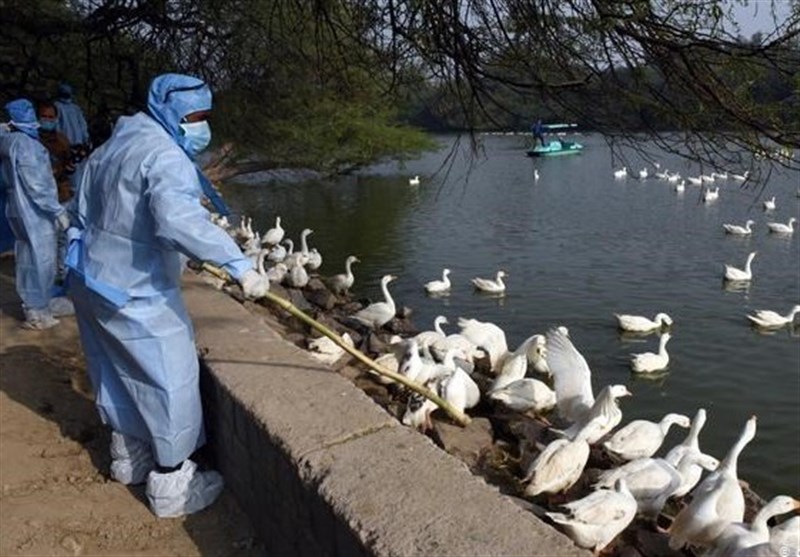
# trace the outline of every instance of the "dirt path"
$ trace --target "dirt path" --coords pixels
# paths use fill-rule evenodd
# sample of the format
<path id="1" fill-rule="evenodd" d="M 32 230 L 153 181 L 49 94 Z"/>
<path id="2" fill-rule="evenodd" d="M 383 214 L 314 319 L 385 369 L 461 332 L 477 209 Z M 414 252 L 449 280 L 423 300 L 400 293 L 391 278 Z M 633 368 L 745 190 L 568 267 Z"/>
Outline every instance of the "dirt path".
<path id="1" fill-rule="evenodd" d="M 143 486 L 128 488 L 109 479 L 109 432 L 100 422 L 92 400 L 74 318 L 64 318 L 59 326 L 47 331 L 27 331 L 20 328 L 21 310 L 13 285 L 13 259 L 2 259 L 0 267 L 0 556 L 20 555 L 218 555 L 247 557 L 262 554 L 248 520 L 227 491 L 211 508 L 187 518 L 157 520 L 146 507 Z"/>

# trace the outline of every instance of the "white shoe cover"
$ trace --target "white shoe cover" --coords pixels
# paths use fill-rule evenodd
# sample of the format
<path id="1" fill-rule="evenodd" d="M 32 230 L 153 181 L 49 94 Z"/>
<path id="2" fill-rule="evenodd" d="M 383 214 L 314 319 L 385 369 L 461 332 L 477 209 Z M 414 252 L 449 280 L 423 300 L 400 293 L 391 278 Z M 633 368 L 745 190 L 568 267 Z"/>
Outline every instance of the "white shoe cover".
<path id="1" fill-rule="evenodd" d="M 48 306 L 51 313 L 54 317 L 57 317 L 74 315 L 75 312 L 73 304 L 71 300 L 64 296 L 58 296 L 50 299 Z"/>
<path id="2" fill-rule="evenodd" d="M 144 483 L 148 475 L 155 467 L 155 463 L 150 444 L 136 438 L 112 431 L 110 452 L 111 452 L 112 461 L 110 469 L 111 477 L 115 480 L 125 485 L 134 485 Z"/>
<path id="3" fill-rule="evenodd" d="M 180 469 L 174 472 L 163 474 L 156 471 L 150 472 L 147 479 L 146 493 L 151 509 L 155 515 L 162 518 L 183 516 L 197 512 L 212 504 L 222 492 L 224 485 L 223 477 L 216 471 L 198 472 L 196 463 L 188 459 L 183 462 Z"/>
<path id="4" fill-rule="evenodd" d="M 23 328 L 33 330 L 42 330 L 51 328 L 61 323 L 57 318 L 56 320 L 48 309 L 32 309 L 24 308 L 25 321 L 22 325 Z"/>

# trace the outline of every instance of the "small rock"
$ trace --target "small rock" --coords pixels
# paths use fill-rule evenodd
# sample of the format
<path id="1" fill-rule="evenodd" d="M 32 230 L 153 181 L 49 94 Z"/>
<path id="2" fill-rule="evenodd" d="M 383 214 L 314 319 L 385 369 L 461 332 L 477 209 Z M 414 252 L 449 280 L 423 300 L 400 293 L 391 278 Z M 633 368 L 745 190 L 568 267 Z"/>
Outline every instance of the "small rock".
<path id="1" fill-rule="evenodd" d="M 403 318 L 394 318 L 385 325 L 386 330 L 392 333 L 405 337 L 416 335 L 419 332 L 410 320 Z"/>
<path id="2" fill-rule="evenodd" d="M 67 535 L 60 540 L 60 544 L 63 548 L 72 553 L 73 556 L 78 556 L 82 554 L 83 549 L 83 545 L 74 537 L 70 535 Z"/>
<path id="3" fill-rule="evenodd" d="M 397 316 L 402 319 L 410 319 L 413 313 L 413 311 L 410 307 L 406 306 L 401 306 L 397 312 Z"/>
<path id="4" fill-rule="evenodd" d="M 354 366 L 349 365 L 345 365 L 340 369 L 338 370 L 340 374 L 346 377 L 352 381 L 353 380 L 362 375 L 362 371 L 358 368 Z"/>
<path id="5" fill-rule="evenodd" d="M 482 451 L 492 446 L 493 436 L 491 422 L 486 418 L 478 417 L 472 419 L 471 423 L 465 427 L 439 421 L 436 422 L 436 429 L 446 451 L 455 456 L 471 467 L 476 464 Z"/>
<path id="6" fill-rule="evenodd" d="M 287 289 L 289 301 L 298 309 L 302 311 L 307 313 L 311 311 L 313 307 L 306 299 L 302 292 L 296 289 Z"/>
<path id="7" fill-rule="evenodd" d="M 309 279 L 308 284 L 304 288 L 305 292 L 322 291 L 328 291 L 328 290 L 324 283 L 318 278 L 314 277 Z"/>
<path id="8" fill-rule="evenodd" d="M 680 557 L 685 555 L 681 552 L 673 550 L 669 547 L 667 535 L 654 532 L 650 530 L 645 526 L 639 523 L 635 522 L 630 527 L 635 528 L 635 544 L 640 554 L 646 557 Z"/>
<path id="9" fill-rule="evenodd" d="M 336 305 L 337 299 L 332 293 L 325 289 L 318 289 L 314 290 L 306 290 L 305 295 L 308 301 L 324 310 L 329 311 Z"/>

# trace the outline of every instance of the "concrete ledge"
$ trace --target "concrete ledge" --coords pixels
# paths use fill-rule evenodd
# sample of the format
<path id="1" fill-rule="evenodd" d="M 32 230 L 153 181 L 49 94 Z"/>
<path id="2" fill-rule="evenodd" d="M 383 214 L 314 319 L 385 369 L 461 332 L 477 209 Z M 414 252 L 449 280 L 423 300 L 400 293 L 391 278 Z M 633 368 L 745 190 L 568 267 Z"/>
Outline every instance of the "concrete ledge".
<path id="1" fill-rule="evenodd" d="M 282 339 L 260 318 L 223 293 L 206 286 L 197 277 L 187 276 L 183 294 L 196 328 L 197 342 L 204 364 L 202 387 L 211 447 L 227 483 L 254 524 L 270 555 L 587 555 L 562 534 L 519 507 L 470 472 L 464 464 L 437 448 L 428 438 L 401 425 L 348 380 L 316 362 L 303 351 Z"/>

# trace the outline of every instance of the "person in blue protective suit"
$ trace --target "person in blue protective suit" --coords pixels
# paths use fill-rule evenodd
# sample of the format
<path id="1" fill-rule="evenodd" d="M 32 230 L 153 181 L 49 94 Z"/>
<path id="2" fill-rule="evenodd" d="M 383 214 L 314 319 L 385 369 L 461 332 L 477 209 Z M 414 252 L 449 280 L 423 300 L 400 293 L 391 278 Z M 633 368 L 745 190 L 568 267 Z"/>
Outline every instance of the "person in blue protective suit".
<path id="1" fill-rule="evenodd" d="M 78 191 L 68 253 L 68 288 L 75 303 L 81 339 L 102 420 L 113 428 L 111 448 L 111 477 L 127 485 L 146 481 L 146 493 L 151 509 L 160 518 L 193 513 L 212 503 L 223 489 L 222 477 L 214 471 L 200 472 L 189 456 L 205 442 L 199 386 L 199 367 L 191 322 L 181 298 L 180 282 L 185 257 L 215 263 L 240 282 L 245 296 L 258 297 L 265 295 L 269 285 L 226 232 L 214 224 L 201 202 L 204 187 L 193 159 L 208 145 L 211 135 L 208 118 L 212 105 L 212 92 L 202 80 L 185 75 L 165 74 L 154 79 L 149 90 L 147 111 L 120 118 L 109 139 L 88 158 Z"/>
<path id="2" fill-rule="evenodd" d="M 534 140 L 534 148 L 538 139 L 539 143 L 540 142 L 543 147 L 546 146 L 544 135 L 545 127 L 543 124 L 541 119 L 538 119 L 532 127 L 532 132 Z"/>
<path id="3" fill-rule="evenodd" d="M 0 134 L 0 186 L 4 191 L 6 202 L 5 214 L 15 237 L 14 249 L 15 253 L 16 288 L 22 301 L 25 320 L 23 327 L 31 329 L 45 329 L 58 325 L 57 314 L 66 315 L 72 313 L 72 306 L 63 297 L 54 309 L 52 294 L 56 273 L 56 232 L 66 230 L 69 224 L 69 219 L 64 208 L 58 203 L 56 184 L 52 174 L 48 152 L 38 140 L 38 124 L 33 105 L 28 99 L 17 99 L 7 104 L 5 108 L 10 118 L 10 132 Z"/>
<path id="4" fill-rule="evenodd" d="M 69 141 L 70 145 L 76 152 L 76 154 L 82 154 L 84 150 L 88 150 L 90 143 L 90 138 L 87 123 L 82 110 L 74 101 L 74 92 L 72 87 L 68 83 L 63 83 L 58 86 L 57 93 L 57 98 L 55 103 L 58 115 L 57 126 L 57 130 L 65 135 Z"/>

